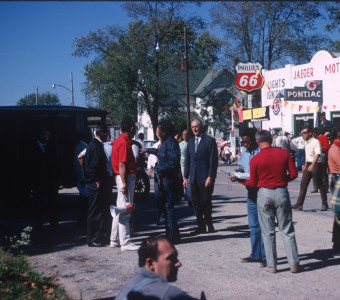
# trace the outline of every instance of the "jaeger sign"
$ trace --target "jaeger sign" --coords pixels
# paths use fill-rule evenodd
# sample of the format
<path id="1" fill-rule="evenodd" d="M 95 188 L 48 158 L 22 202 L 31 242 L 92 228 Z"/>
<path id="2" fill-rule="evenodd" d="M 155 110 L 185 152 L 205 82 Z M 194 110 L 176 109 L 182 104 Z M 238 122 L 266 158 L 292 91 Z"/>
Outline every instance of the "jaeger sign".
<path id="1" fill-rule="evenodd" d="M 239 62 L 235 67 L 236 72 L 235 85 L 238 89 L 243 90 L 250 92 L 254 90 L 259 89 L 263 86 L 264 79 L 261 73 L 262 67 L 262 65 L 258 63 L 249 63 L 251 62 L 245 63 Z"/>
<path id="2" fill-rule="evenodd" d="M 284 89 L 284 97 L 285 101 L 315 101 L 322 102 L 323 100 L 323 93 L 322 80 L 314 80 L 310 81 L 306 81 L 305 86 L 306 87 L 296 87 L 293 89 Z"/>

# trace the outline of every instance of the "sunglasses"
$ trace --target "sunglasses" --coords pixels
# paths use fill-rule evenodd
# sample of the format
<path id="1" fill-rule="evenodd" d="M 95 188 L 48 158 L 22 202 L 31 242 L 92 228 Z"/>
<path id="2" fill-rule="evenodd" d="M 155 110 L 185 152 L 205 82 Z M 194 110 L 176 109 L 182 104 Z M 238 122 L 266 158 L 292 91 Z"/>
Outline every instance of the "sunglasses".
<path id="1" fill-rule="evenodd" d="M 309 132 L 307 131 L 303 132 L 301 132 L 301 135 L 306 134 Z"/>

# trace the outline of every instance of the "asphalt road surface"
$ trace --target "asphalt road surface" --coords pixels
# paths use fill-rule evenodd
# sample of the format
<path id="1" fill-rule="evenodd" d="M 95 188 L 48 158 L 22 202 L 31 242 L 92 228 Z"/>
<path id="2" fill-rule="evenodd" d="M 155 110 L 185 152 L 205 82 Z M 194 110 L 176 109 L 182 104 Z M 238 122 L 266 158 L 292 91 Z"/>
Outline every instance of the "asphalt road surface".
<path id="1" fill-rule="evenodd" d="M 294 211 L 293 216 L 300 261 L 306 271 L 296 274 L 290 273 L 281 237 L 277 229 L 278 273 L 272 274 L 265 272 L 259 263 L 241 263 L 241 258 L 249 256 L 250 252 L 249 230 L 247 225 L 246 190 L 242 185 L 230 182 L 222 169 L 232 170 L 232 166 L 219 166 L 213 198 L 213 217 L 216 233 L 193 237 L 188 234 L 195 226 L 194 212 L 182 200 L 175 205 L 183 243 L 176 245 L 182 265 L 179 271 L 178 280 L 174 284 L 198 299 L 203 293 L 206 299 L 324 299 L 337 297 L 340 290 L 339 280 L 340 276 L 340 257 L 332 253 L 332 235 L 333 213 L 329 210 L 325 212 L 318 211 L 321 206 L 320 194 L 307 193 L 304 211 Z M 49 233 L 33 241 L 33 246 L 28 250 L 31 254 L 29 260 L 33 267 L 65 287 L 69 295 L 75 299 L 113 299 L 122 285 L 133 273 L 133 268 L 137 263 L 137 252 L 121 252 L 119 248 L 89 248 L 86 243 L 86 230 L 76 227 L 75 220 L 77 189 L 60 191 L 63 210 L 61 216 L 61 231 Z M 132 241 L 138 245 L 145 236 L 164 233 L 164 227 L 155 225 L 158 216 L 152 189 L 147 203 L 138 205 L 137 212 L 141 230 L 132 234 Z M 301 173 L 298 178 L 289 184 L 291 203 L 295 204 L 299 191 Z M 22 220 L 11 224 L 17 229 L 25 225 L 28 220 Z M 11 226 L 8 221 L 2 221 L 1 227 Z M 312 190 L 311 184 L 308 191 Z"/>

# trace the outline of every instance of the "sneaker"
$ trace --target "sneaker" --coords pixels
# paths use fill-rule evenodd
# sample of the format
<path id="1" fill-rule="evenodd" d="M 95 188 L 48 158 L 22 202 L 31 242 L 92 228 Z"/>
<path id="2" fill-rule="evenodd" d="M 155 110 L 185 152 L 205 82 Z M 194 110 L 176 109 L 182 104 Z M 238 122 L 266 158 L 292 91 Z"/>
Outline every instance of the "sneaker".
<path id="1" fill-rule="evenodd" d="M 131 242 L 129 244 L 122 246 L 121 247 L 121 251 L 137 251 L 139 250 L 139 246 L 136 245 Z"/>
<path id="2" fill-rule="evenodd" d="M 119 242 L 113 241 L 110 242 L 110 247 L 112 248 L 116 248 L 120 246 Z"/>

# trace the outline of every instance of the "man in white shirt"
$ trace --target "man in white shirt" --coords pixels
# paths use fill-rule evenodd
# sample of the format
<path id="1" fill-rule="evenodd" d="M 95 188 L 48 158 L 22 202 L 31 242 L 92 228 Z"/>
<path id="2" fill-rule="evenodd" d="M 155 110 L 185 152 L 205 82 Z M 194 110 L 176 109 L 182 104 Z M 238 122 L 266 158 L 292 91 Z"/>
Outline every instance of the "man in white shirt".
<path id="1" fill-rule="evenodd" d="M 315 179 L 316 184 L 319 189 L 321 194 L 322 204 L 320 211 L 325 211 L 328 209 L 327 198 L 327 192 L 322 182 L 322 166 L 321 162 L 318 162 L 321 154 L 321 145 L 319 141 L 313 137 L 313 130 L 307 127 L 304 127 L 301 132 L 301 134 L 306 143 L 305 144 L 305 149 L 306 161 L 302 169 L 303 173 L 300 186 L 300 191 L 299 196 L 295 205 L 292 205 L 292 208 L 295 209 L 302 210 L 308 186 L 312 178 Z"/>

